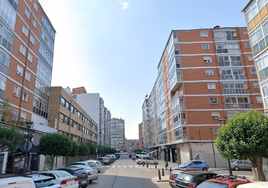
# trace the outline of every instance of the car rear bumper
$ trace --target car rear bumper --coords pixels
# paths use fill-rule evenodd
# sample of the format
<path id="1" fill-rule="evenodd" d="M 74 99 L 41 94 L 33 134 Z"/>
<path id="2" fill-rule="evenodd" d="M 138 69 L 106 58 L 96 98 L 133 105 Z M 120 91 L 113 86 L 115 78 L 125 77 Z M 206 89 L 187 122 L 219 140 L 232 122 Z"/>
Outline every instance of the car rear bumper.
<path id="1" fill-rule="evenodd" d="M 88 177 L 88 181 L 95 180 L 97 180 L 99 176 L 99 174 L 96 174 L 92 175 Z"/>

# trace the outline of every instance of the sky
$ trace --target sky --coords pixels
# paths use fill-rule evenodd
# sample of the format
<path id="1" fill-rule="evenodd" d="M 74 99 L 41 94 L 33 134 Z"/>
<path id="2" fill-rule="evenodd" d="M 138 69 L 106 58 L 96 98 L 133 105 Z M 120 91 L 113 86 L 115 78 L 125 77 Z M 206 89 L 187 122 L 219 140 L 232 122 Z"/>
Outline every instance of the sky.
<path id="1" fill-rule="evenodd" d="M 157 77 L 157 66 L 160 60 L 162 53 L 172 30 L 188 29 L 211 28 L 217 25 L 224 27 L 246 27 L 244 16 L 241 11 L 247 4 L 250 0 L 125 0 L 39 0 L 40 4 L 50 20 L 56 31 L 52 77 L 52 82 L 51 86 L 58 86 L 74 88 L 85 86 L 87 93 L 99 93 L 104 100 L 105 106 L 110 110 L 112 117 L 125 119 L 125 137 L 128 139 L 138 139 L 138 124 L 142 122 L 142 105 L 146 95 L 150 95 L 152 89 Z"/>

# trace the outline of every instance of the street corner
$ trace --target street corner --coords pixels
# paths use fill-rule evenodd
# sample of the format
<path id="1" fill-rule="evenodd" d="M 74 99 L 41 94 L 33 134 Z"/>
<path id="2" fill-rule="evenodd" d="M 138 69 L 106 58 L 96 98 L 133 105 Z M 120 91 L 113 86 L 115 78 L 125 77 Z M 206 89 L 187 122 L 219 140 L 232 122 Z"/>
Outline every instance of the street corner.
<path id="1" fill-rule="evenodd" d="M 161 176 L 161 180 L 157 177 L 152 178 L 151 181 L 155 184 L 163 182 L 169 182 L 169 178 L 164 176 L 162 178 Z"/>

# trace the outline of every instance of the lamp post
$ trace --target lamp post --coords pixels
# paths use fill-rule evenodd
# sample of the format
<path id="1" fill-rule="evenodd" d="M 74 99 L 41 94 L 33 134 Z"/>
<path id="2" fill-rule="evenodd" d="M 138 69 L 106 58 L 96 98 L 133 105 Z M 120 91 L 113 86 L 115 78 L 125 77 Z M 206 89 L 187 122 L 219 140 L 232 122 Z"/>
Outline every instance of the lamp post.
<path id="1" fill-rule="evenodd" d="M 216 165 L 215 152 L 213 142 L 212 132 L 211 129 L 213 128 L 210 128 L 211 140 L 213 153 L 214 162 L 214 166 L 216 169 Z"/>
<path id="2" fill-rule="evenodd" d="M 25 154 L 25 158 L 23 170 L 23 174 L 25 175 L 26 173 L 26 169 L 25 166 L 26 168 L 27 159 L 27 155 L 29 150 L 31 149 L 32 145 L 29 146 L 30 140 L 29 142 L 29 137 L 31 126 L 33 123 L 34 122 L 28 121 L 26 123 L 28 132 L 27 137 L 27 139 L 25 151 L 26 151 Z"/>
<path id="3" fill-rule="evenodd" d="M 167 139 L 166 138 L 168 137 L 165 137 L 165 159 L 166 163 L 165 166 L 167 169 L 168 165 L 168 158 L 167 153 L 168 155 L 167 151 L 168 153 L 167 148 L 167 141 L 166 143 Z"/>
<path id="4" fill-rule="evenodd" d="M 229 171 L 229 175 L 233 176 L 231 175 L 233 175 L 232 172 L 230 164 L 230 161 L 228 157 L 227 162 L 227 163 Z M 225 126 L 225 123 L 226 119 L 217 119 L 221 122 L 220 123 L 222 127 L 222 121 Z"/>

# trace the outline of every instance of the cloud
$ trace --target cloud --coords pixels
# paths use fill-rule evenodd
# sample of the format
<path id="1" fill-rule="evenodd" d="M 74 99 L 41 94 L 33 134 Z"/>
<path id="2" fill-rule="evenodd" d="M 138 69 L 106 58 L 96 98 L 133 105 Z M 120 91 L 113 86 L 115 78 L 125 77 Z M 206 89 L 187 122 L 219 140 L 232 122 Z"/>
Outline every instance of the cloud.
<path id="1" fill-rule="evenodd" d="M 125 10 L 128 8 L 129 8 L 129 2 L 127 2 L 120 0 L 119 3 L 119 4 L 123 5 L 122 9 Z"/>

